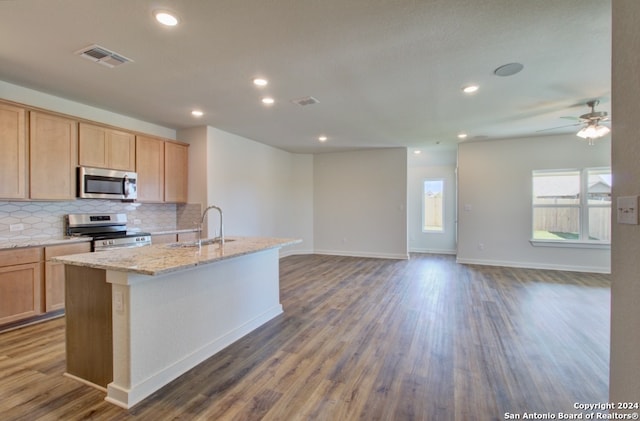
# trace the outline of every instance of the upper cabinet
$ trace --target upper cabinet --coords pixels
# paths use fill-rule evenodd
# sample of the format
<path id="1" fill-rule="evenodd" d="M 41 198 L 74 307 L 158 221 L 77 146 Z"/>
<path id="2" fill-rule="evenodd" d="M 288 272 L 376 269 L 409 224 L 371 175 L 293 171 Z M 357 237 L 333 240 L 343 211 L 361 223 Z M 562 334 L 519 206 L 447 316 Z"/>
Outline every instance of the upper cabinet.
<path id="1" fill-rule="evenodd" d="M 130 171 L 135 171 L 136 165 L 136 159 L 135 134 L 94 125 L 84 123 L 80 123 L 79 132 L 79 165 L 84 166 Z"/>
<path id="2" fill-rule="evenodd" d="M 164 171 L 165 161 L 164 140 L 160 139 L 142 136 L 136 136 L 136 158 L 137 186 L 137 201 L 142 202 L 164 202 Z"/>
<path id="3" fill-rule="evenodd" d="M 76 170 L 78 159 L 77 147 L 78 143 L 78 123 L 73 120 L 41 112 L 31 111 L 30 116 L 30 134 L 29 138 L 30 160 L 30 199 L 57 200 L 74 200 L 76 191 Z"/>
<path id="4" fill-rule="evenodd" d="M 1 149 L 0 160 L 0 198 L 11 199 L 23 199 L 27 197 L 27 149 L 26 126 L 26 110 L 22 108 L 0 103 L 0 151 Z"/>
<path id="5" fill-rule="evenodd" d="M 165 141 L 165 173 L 164 198 L 165 202 L 178 203 L 187 203 L 188 177 L 188 144 L 177 143 Z"/>
<path id="6" fill-rule="evenodd" d="M 33 200 L 74 200 L 76 196 L 76 167 L 83 166 L 138 172 L 137 185 L 138 201 L 154 203 L 187 203 L 188 155 L 188 144 L 173 140 L 141 135 L 85 121 L 79 122 L 72 118 L 7 102 L 0 102 L 0 200 L 12 199 Z"/>
<path id="7" fill-rule="evenodd" d="M 152 202 L 187 203 L 188 144 L 166 141 L 162 139 L 142 136 L 136 136 L 136 171 L 138 176 L 137 183 L 137 191 L 138 195 L 137 202 Z"/>

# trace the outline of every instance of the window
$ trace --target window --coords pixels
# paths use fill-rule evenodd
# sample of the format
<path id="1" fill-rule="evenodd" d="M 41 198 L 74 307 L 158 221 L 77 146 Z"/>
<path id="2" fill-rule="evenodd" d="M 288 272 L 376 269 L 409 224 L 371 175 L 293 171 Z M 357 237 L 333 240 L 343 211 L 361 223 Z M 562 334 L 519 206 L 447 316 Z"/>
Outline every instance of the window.
<path id="1" fill-rule="evenodd" d="M 422 226 L 423 232 L 444 232 L 443 215 L 444 205 L 443 201 L 444 183 L 444 179 L 426 179 L 423 184 L 423 221 Z"/>
<path id="2" fill-rule="evenodd" d="M 611 228 L 611 168 L 595 168 L 593 169 L 545 171 L 533 171 L 533 240 L 545 241 L 595 243 L 609 243 Z"/>

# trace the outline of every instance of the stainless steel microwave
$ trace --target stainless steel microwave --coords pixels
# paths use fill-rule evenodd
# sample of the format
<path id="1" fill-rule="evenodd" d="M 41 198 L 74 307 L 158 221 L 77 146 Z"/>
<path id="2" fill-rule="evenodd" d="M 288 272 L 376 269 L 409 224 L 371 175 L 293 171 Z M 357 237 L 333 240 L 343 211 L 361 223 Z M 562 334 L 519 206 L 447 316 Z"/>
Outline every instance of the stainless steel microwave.
<path id="1" fill-rule="evenodd" d="M 81 198 L 133 200 L 137 199 L 137 174 L 133 172 L 86 167 L 78 167 L 78 183 L 77 196 Z"/>

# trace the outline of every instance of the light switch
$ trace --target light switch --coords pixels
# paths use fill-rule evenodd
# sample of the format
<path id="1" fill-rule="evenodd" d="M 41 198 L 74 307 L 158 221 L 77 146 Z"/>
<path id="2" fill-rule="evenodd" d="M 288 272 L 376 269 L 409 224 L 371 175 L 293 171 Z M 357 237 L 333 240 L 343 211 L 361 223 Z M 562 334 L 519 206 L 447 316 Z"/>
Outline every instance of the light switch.
<path id="1" fill-rule="evenodd" d="M 617 222 L 620 224 L 638 224 L 638 196 L 627 196 L 623 197 L 617 197 Z"/>

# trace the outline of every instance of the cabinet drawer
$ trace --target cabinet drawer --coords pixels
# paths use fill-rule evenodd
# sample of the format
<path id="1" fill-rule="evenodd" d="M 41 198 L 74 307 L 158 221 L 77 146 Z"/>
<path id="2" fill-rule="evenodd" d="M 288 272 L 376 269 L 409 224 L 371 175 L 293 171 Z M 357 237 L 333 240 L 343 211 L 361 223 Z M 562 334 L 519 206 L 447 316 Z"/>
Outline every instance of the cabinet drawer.
<path id="1" fill-rule="evenodd" d="M 9 249 L 0 251 L 0 267 L 18 265 L 38 262 L 42 260 L 43 249 L 39 247 L 32 248 Z"/>
<path id="2" fill-rule="evenodd" d="M 54 257 L 82 253 L 86 253 L 91 251 L 91 246 L 90 242 L 85 242 L 81 243 L 78 243 L 59 245 L 45 247 L 44 251 L 45 255 L 45 260 L 48 260 Z"/>

